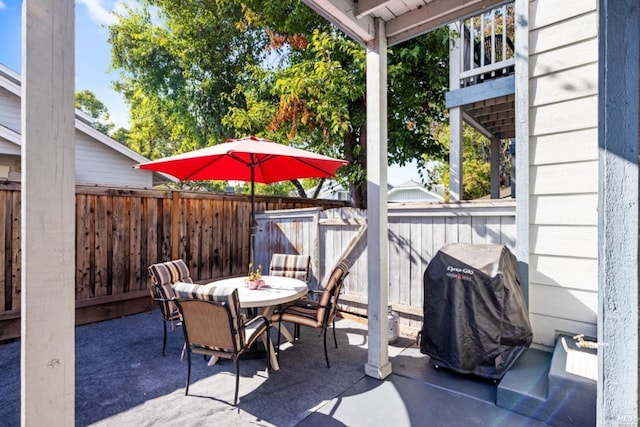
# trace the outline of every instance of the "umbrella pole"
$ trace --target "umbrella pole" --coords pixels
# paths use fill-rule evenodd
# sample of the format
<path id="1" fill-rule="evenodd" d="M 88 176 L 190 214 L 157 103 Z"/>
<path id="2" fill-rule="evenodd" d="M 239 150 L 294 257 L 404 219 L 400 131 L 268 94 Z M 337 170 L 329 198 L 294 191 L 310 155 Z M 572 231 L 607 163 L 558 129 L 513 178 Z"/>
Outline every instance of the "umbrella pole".
<path id="1" fill-rule="evenodd" d="M 253 156 L 252 154 L 251 175 L 251 208 L 250 231 L 250 237 L 249 258 L 251 263 L 255 265 L 255 242 L 257 230 L 257 224 L 255 223 L 254 200 L 254 186 L 255 184 L 254 173 Z"/>

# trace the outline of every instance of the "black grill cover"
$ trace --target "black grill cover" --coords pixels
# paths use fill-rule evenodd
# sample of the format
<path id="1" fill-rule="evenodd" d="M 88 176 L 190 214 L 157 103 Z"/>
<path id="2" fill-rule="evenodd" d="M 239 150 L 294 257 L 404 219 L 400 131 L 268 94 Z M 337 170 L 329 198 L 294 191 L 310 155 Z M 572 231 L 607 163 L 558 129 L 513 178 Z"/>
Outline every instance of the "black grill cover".
<path id="1" fill-rule="evenodd" d="M 480 245 L 457 243 L 443 246 L 430 262 L 424 274 L 424 316 L 421 343 L 421 352 L 430 356 L 433 364 L 451 369 L 458 372 L 493 379 L 500 379 L 516 360 L 531 345 L 532 333 L 527 308 L 525 304 L 516 257 L 503 245 Z"/>

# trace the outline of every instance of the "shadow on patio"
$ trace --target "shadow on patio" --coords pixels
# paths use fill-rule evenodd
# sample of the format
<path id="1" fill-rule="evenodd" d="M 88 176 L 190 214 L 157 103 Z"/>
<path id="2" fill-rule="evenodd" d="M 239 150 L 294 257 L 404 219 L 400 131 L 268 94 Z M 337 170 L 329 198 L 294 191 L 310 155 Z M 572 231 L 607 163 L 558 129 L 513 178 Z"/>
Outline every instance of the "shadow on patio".
<path id="1" fill-rule="evenodd" d="M 194 355 L 190 396 L 184 396 L 186 361 L 181 361 L 182 332 L 179 328 L 169 333 L 167 356 L 161 357 L 162 333 L 158 309 L 151 312 L 76 328 L 76 425 L 121 426 L 172 425 L 271 425 L 282 426 L 305 425 L 418 425 L 545 425 L 494 406 L 496 385 L 434 370 L 410 339 L 401 339 L 389 349 L 394 373 L 384 382 L 364 376 L 367 353 L 366 325 L 350 320 L 338 319 L 336 323 L 339 349 L 329 345 L 330 369 L 325 367 L 321 338 L 316 330 L 301 328 L 301 341 L 282 350 L 280 371 L 267 374 L 264 358 L 241 360 L 240 397 L 238 408 L 232 407 L 234 385 L 233 364 L 228 360 L 211 367 L 201 357 Z M 0 425 L 20 425 L 20 342 L 0 344 L 0 368 L 3 380 L 0 385 L 3 403 L 0 409 Z"/>

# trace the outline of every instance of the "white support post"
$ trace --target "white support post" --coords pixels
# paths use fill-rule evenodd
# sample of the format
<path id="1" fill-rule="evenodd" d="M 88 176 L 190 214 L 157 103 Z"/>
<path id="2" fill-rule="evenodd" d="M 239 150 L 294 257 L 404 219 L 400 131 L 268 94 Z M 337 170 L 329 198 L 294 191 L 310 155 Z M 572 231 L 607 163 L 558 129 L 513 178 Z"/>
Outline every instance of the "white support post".
<path id="1" fill-rule="evenodd" d="M 450 171 L 449 194 L 449 200 L 453 202 L 462 200 L 463 194 L 463 166 L 462 143 L 463 124 L 461 107 L 455 107 L 449 109 L 450 131 Z"/>
<path id="2" fill-rule="evenodd" d="M 640 211 L 639 152 L 640 84 L 640 10 L 637 0 L 600 0 L 598 6 L 599 22 L 599 98 L 598 137 L 599 141 L 598 236 L 598 318 L 597 329 L 598 341 L 597 426 L 638 426 L 640 417 L 640 340 L 639 243 Z"/>
<path id="3" fill-rule="evenodd" d="M 74 137 L 75 124 L 74 94 L 74 0 L 24 0 L 23 5 L 22 40 L 22 101 L 21 131 L 22 135 L 21 264 L 21 422 L 23 426 L 72 426 L 75 422 L 75 185 Z"/>
<path id="4" fill-rule="evenodd" d="M 459 201 L 463 198 L 462 189 L 463 170 L 462 163 L 462 138 L 463 124 L 461 107 L 454 107 L 449 109 L 450 127 L 450 168 L 449 201 Z M 452 37 L 450 40 L 450 76 L 449 80 L 450 92 L 460 88 L 460 84 L 461 56 L 460 51 L 462 48 L 459 43 L 460 37 Z M 462 31 L 455 24 L 451 24 L 451 28 L 457 32 Z"/>
<path id="5" fill-rule="evenodd" d="M 367 190 L 368 232 L 367 236 L 368 250 L 368 361 L 365 367 L 365 374 L 381 380 L 391 374 L 392 369 L 388 357 L 388 329 L 387 310 L 389 281 L 388 276 L 388 213 L 387 190 L 387 45 L 384 20 L 376 20 L 377 30 L 375 40 L 372 44 L 367 46 L 367 75 L 366 79 L 367 93 Z"/>
<path id="6" fill-rule="evenodd" d="M 530 252 L 529 248 L 530 242 L 530 196 L 529 179 L 530 173 L 529 150 L 529 67 L 529 26 L 528 28 L 530 2 L 526 0 L 515 0 L 515 59 L 515 120 L 516 124 L 515 153 L 515 180 L 516 210 L 516 256 L 518 260 L 525 301 L 529 308 L 529 262 Z"/>
<path id="7" fill-rule="evenodd" d="M 490 157 L 490 173 L 491 199 L 500 199 L 500 172 L 501 146 L 499 138 L 491 138 Z"/>

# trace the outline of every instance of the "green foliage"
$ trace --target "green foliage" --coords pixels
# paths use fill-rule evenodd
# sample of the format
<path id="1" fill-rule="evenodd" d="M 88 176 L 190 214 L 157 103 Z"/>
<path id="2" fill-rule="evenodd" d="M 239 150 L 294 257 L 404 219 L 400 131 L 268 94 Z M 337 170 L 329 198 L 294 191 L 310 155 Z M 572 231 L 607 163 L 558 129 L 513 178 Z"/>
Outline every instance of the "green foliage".
<path id="1" fill-rule="evenodd" d="M 364 61 L 364 50 L 335 33 L 331 34 L 314 31 L 305 52 L 297 54 L 298 58 L 306 55 L 310 59 L 300 60 L 285 67 L 273 70 L 256 66 L 249 69 L 252 78 L 237 87 L 233 94 L 235 99 L 246 100 L 237 104 L 244 106 L 231 108 L 222 121 L 240 133 L 257 134 L 279 141 L 288 141 L 291 145 L 333 156 L 341 156 L 340 148 L 344 135 L 352 129 L 353 123 L 348 104 L 363 99 L 365 90 L 362 65 Z M 348 68 L 341 64 L 351 62 L 352 66 Z"/>
<path id="2" fill-rule="evenodd" d="M 463 199 L 469 200 L 485 196 L 491 192 L 490 140 L 469 126 L 463 126 Z M 431 176 L 432 180 L 431 184 L 442 183 L 445 189 L 445 200 L 449 199 L 449 187 L 450 179 L 449 160 L 448 155 L 444 158 L 438 157 L 426 158 L 437 163 Z M 434 130 L 434 136 L 445 148 L 448 154 L 450 129 L 447 123 Z M 507 153 L 508 141 L 503 141 L 501 149 L 501 175 L 509 174 L 510 162 Z"/>
<path id="3" fill-rule="evenodd" d="M 114 84 L 130 106 L 132 125 L 128 137 L 131 148 L 153 159 L 221 142 L 229 137 L 252 134 L 320 153 L 349 160 L 350 164 L 339 171 L 341 183 L 350 183 L 356 206 L 366 207 L 366 51 L 298 0 L 212 0 L 208 2 L 184 2 L 177 0 L 144 0 L 138 9 L 127 8 L 110 29 L 113 67 L 120 70 L 120 80 Z M 389 161 L 400 165 L 417 158 L 421 167 L 427 157 L 444 157 L 444 147 L 431 133 L 444 118 L 444 97 L 448 84 L 448 30 L 443 28 L 388 49 L 389 123 Z"/>
<path id="4" fill-rule="evenodd" d="M 482 197 L 490 193 L 490 164 L 478 159 L 468 159 L 463 161 L 463 200 L 470 200 Z M 441 163 L 437 166 L 439 175 L 442 177 L 442 183 L 445 189 L 445 200 L 449 200 L 450 171 L 448 164 Z"/>
<path id="5" fill-rule="evenodd" d="M 265 36 L 254 31 L 237 29 L 237 24 L 243 17 L 242 8 L 230 1 L 199 3 L 187 3 L 176 0 L 146 0 L 137 10 L 126 6 L 126 13 L 118 15 L 118 22 L 109 28 L 112 48 L 112 66 L 120 71 L 120 80 L 113 85 L 124 97 L 130 107 L 132 125 L 130 132 L 133 147 L 146 156 L 153 159 L 218 143 L 234 135 L 220 120 L 231 105 L 227 96 L 245 76 L 244 67 L 259 62 L 264 55 L 259 47 L 267 42 Z M 157 6 L 157 16 L 152 16 L 149 6 Z"/>
<path id="6" fill-rule="evenodd" d="M 129 130 L 121 127 L 112 132 L 111 137 L 112 138 L 117 141 L 125 145 L 129 145 Z"/>
<path id="7" fill-rule="evenodd" d="M 276 182 L 278 183 L 268 184 L 256 183 L 254 189 L 255 194 L 275 196 L 289 196 L 296 191 L 294 185 L 289 181 Z M 235 193 L 250 194 L 251 188 L 248 182 L 236 186 Z"/>
<path id="8" fill-rule="evenodd" d="M 347 159 L 351 163 L 339 171 L 342 182 L 349 182 L 354 190 L 356 206 L 366 207 L 364 187 L 366 183 L 366 81 L 366 50 L 335 29 L 323 30 L 314 27 L 305 45 L 290 43 L 281 49 L 288 52 L 284 66 L 277 67 L 264 65 L 250 68 L 251 78 L 237 87 L 233 95 L 240 107 L 230 109 L 222 122 L 242 133 L 254 133 L 326 154 Z M 444 95 L 447 89 L 448 67 L 448 33 L 444 28 L 389 50 L 389 159 L 391 163 L 403 164 L 417 157 L 420 167 L 424 166 L 423 154 L 442 156 L 443 147 L 431 136 L 431 128 L 444 119 Z M 292 25 L 290 20 L 272 31 L 280 35 L 277 45 L 292 38 L 285 33 Z M 270 22 L 274 27 L 279 23 L 264 14 L 256 22 Z"/>
<path id="9" fill-rule="evenodd" d="M 110 122 L 110 116 L 107 107 L 99 100 L 97 98 L 94 93 L 88 90 L 83 90 L 75 94 L 75 107 L 87 114 L 93 119 L 91 125 L 93 127 L 108 136 L 114 127 L 114 124 Z"/>
<path id="10" fill-rule="evenodd" d="M 226 193 L 229 188 L 229 181 L 182 181 L 176 183 L 172 182 L 166 183 L 162 185 L 163 188 L 197 191 L 217 192 L 222 193 Z"/>
<path id="11" fill-rule="evenodd" d="M 463 168 L 464 172 L 463 177 L 463 192 L 465 199 L 475 199 L 486 195 L 490 193 L 490 164 L 478 159 L 469 159 L 463 161 Z"/>
<path id="12" fill-rule="evenodd" d="M 443 28 L 420 37 L 415 38 L 389 49 L 388 80 L 389 142 L 388 147 L 390 163 L 403 165 L 407 162 L 417 158 L 420 169 L 424 167 L 426 158 L 445 158 L 448 146 L 433 137 L 433 131 L 447 120 L 444 98 L 448 87 L 448 30 Z"/>

